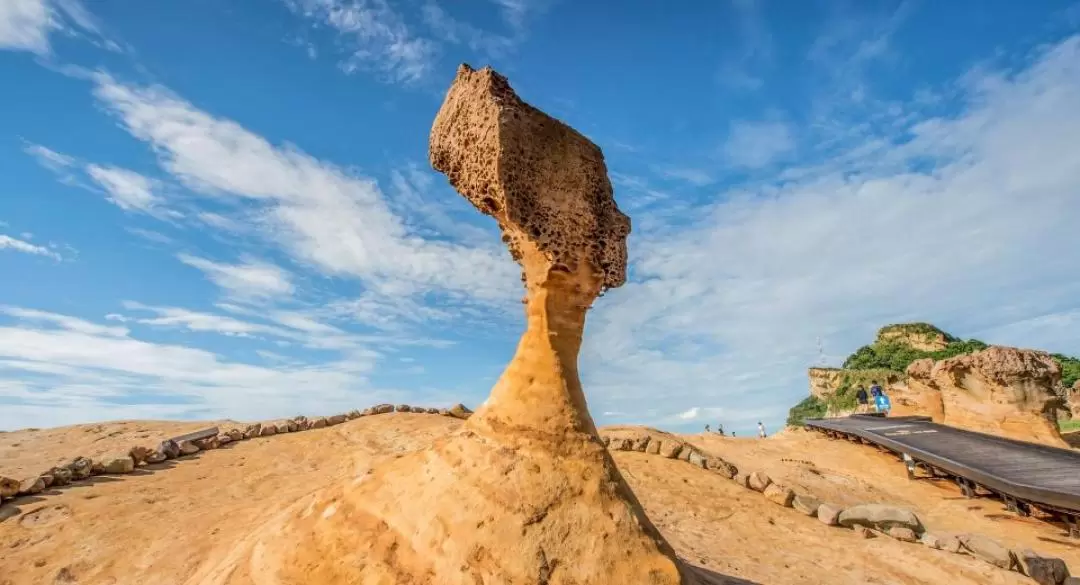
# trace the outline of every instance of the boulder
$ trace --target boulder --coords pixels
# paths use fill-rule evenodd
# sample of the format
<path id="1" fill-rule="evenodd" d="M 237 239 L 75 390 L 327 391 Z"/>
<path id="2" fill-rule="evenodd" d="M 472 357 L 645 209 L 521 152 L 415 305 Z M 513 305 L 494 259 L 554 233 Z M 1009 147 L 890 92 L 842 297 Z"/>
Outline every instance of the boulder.
<path id="1" fill-rule="evenodd" d="M 317 417 L 311 420 L 311 429 L 318 429 L 323 428 L 327 426 L 327 422 L 326 418 L 322 417 Z"/>
<path id="2" fill-rule="evenodd" d="M 333 415 L 327 418 L 327 426 L 341 424 L 346 421 L 346 416 L 339 414 L 337 415 Z"/>
<path id="3" fill-rule="evenodd" d="M 232 438 L 226 434 L 222 434 L 224 435 L 219 435 L 216 439 L 219 447 L 223 447 L 232 443 Z"/>
<path id="4" fill-rule="evenodd" d="M 1061 585 L 1070 575 L 1067 565 L 1062 559 L 1042 556 L 1030 549 L 1024 549 L 1013 552 L 1013 556 L 1017 561 L 1020 572 L 1029 577 L 1040 585 Z"/>
<path id="5" fill-rule="evenodd" d="M 412 406 L 405 404 L 400 404 L 395 407 L 395 411 L 401 413 L 408 413 L 412 411 Z"/>
<path id="6" fill-rule="evenodd" d="M 872 529 L 868 527 L 861 524 L 855 524 L 851 526 L 851 527 L 855 534 L 860 537 L 866 539 L 874 538 L 876 535 Z"/>
<path id="7" fill-rule="evenodd" d="M 439 414 L 440 412 L 439 408 L 430 407 L 426 409 L 427 414 Z"/>
<path id="8" fill-rule="evenodd" d="M 21 485 L 21 482 L 15 479 L 6 477 L 0 476 L 0 499 L 14 498 L 19 493 Z"/>
<path id="9" fill-rule="evenodd" d="M 44 478 L 40 476 L 26 479 L 19 483 L 18 490 L 18 495 L 32 495 L 40 493 L 45 490 L 47 486 Z M 0 497 L 3 497 L 3 478 L 0 478 Z"/>
<path id="10" fill-rule="evenodd" d="M 645 452 L 651 454 L 659 454 L 662 442 L 661 440 L 655 438 L 648 443 Z"/>
<path id="11" fill-rule="evenodd" d="M 58 486 L 64 486 L 70 484 L 73 479 L 72 471 L 66 467 L 55 467 L 50 470 L 49 474 L 53 477 L 53 485 Z"/>
<path id="12" fill-rule="evenodd" d="M 846 509 L 839 515 L 839 523 L 843 526 L 851 526 L 858 524 L 870 527 L 884 532 L 894 526 L 906 527 L 918 533 L 922 533 L 922 525 L 916 514 L 910 510 L 895 506 L 880 504 L 861 504 Z"/>
<path id="13" fill-rule="evenodd" d="M 124 474 L 131 473 L 135 468 L 135 462 L 129 455 L 125 454 L 121 455 L 119 454 L 112 456 L 103 458 L 102 461 L 104 464 L 104 472 L 108 474 Z"/>
<path id="14" fill-rule="evenodd" d="M 674 440 L 668 440 L 666 439 L 660 442 L 659 454 L 663 457 L 671 459 L 675 459 L 679 457 L 683 449 L 685 444 Z"/>
<path id="15" fill-rule="evenodd" d="M 770 483 L 763 492 L 766 499 L 784 507 L 791 507 L 795 495 L 793 491 L 788 488 L 775 483 Z"/>
<path id="16" fill-rule="evenodd" d="M 688 460 L 689 463 L 697 467 L 705 468 L 707 467 L 706 462 L 707 461 L 706 457 L 697 451 L 691 451 Z"/>
<path id="17" fill-rule="evenodd" d="M 261 436 L 262 428 L 262 423 L 255 423 L 246 426 L 243 432 L 243 439 L 250 439 Z"/>
<path id="18" fill-rule="evenodd" d="M 177 445 L 179 456 L 185 456 L 192 455 L 199 452 L 200 448 L 196 444 L 191 441 L 184 440 L 186 441 L 180 441 Z"/>
<path id="19" fill-rule="evenodd" d="M 1017 561 L 1010 550 L 995 540 L 983 535 L 969 533 L 958 536 L 963 551 L 968 553 L 977 558 L 1004 569 L 1012 569 Z"/>
<path id="20" fill-rule="evenodd" d="M 919 540 L 926 546 L 935 549 L 953 553 L 957 553 L 961 552 L 962 546 L 959 539 L 956 535 L 936 532 L 926 531 Z"/>
<path id="21" fill-rule="evenodd" d="M 628 451 L 632 450 L 633 441 L 627 437 L 608 437 L 608 441 L 607 446 L 610 451 Z"/>
<path id="22" fill-rule="evenodd" d="M 93 474 L 94 461 L 89 458 L 79 456 L 69 464 L 67 466 L 71 473 L 71 480 L 80 480 L 88 478 Z"/>
<path id="23" fill-rule="evenodd" d="M 473 412 L 462 404 L 458 403 L 449 408 L 449 412 L 453 417 L 465 420 L 469 418 L 473 413 Z"/>
<path id="24" fill-rule="evenodd" d="M 231 429 L 225 434 L 234 442 L 240 441 L 244 439 L 243 431 L 239 429 Z"/>
<path id="25" fill-rule="evenodd" d="M 1068 577 L 1063 581 L 1062 585 L 1080 585 L 1080 578 L 1076 577 Z"/>
<path id="26" fill-rule="evenodd" d="M 820 522 L 830 526 L 837 526 L 840 524 L 839 519 L 843 511 L 843 508 L 835 504 L 827 503 L 822 503 L 817 510 L 817 517 Z"/>
<path id="27" fill-rule="evenodd" d="M 259 436 L 262 437 L 272 436 L 277 434 L 277 429 L 276 425 L 271 424 L 261 425 Z"/>
<path id="28" fill-rule="evenodd" d="M 288 422 L 281 422 L 275 425 L 276 430 L 276 434 L 286 434 L 293 431 L 290 430 L 290 426 Z M 295 425 L 295 423 L 292 424 Z"/>
<path id="29" fill-rule="evenodd" d="M 194 445 L 198 447 L 202 451 L 212 450 L 217 449 L 220 445 L 219 439 L 216 436 L 210 437 L 193 441 Z M 264 426 L 263 428 L 264 432 L 268 428 L 273 428 L 271 427 Z"/>
<path id="30" fill-rule="evenodd" d="M 361 412 L 356 409 L 352 409 L 354 410 L 350 410 L 346 415 L 347 420 L 353 420 L 360 417 L 361 416 Z"/>
<path id="31" fill-rule="evenodd" d="M 749 474 L 745 473 L 739 472 L 732 478 L 739 486 L 750 489 L 749 482 Z"/>
<path id="32" fill-rule="evenodd" d="M 747 484 L 749 488 L 759 492 L 764 492 L 765 490 L 772 482 L 771 478 L 766 473 L 759 471 L 754 471 L 749 475 Z"/>
<path id="33" fill-rule="evenodd" d="M 46 488 L 51 487 L 54 483 L 54 478 L 52 474 L 47 472 L 40 475 L 40 477 L 44 483 Z"/>
<path id="34" fill-rule="evenodd" d="M 149 453 L 144 461 L 148 464 L 157 464 L 163 462 L 168 459 L 167 455 L 160 450 L 154 450 Z"/>
<path id="35" fill-rule="evenodd" d="M 104 467 L 104 463 L 100 460 L 96 460 L 92 462 L 91 469 L 91 475 L 100 475 L 105 473 Z"/>
<path id="36" fill-rule="evenodd" d="M 919 539 L 915 532 L 909 528 L 901 526 L 892 526 L 887 530 L 886 534 L 896 540 L 907 542 L 917 542 Z"/>
<path id="37" fill-rule="evenodd" d="M 374 407 L 375 411 L 375 414 L 383 414 L 390 413 L 394 411 L 394 406 L 390 404 L 381 404 Z"/>
<path id="38" fill-rule="evenodd" d="M 173 459 L 180 456 L 180 450 L 178 445 L 175 441 L 167 440 L 161 443 L 159 447 L 160 451 L 165 454 L 168 459 Z"/>
<path id="39" fill-rule="evenodd" d="M 144 463 L 149 455 L 153 450 L 150 448 L 143 446 L 134 446 L 129 451 L 129 455 L 137 465 Z"/>
<path id="40" fill-rule="evenodd" d="M 453 416 L 449 409 L 443 408 L 439 409 L 439 413 L 441 416 L 445 416 L 449 417 Z"/>
<path id="41" fill-rule="evenodd" d="M 706 467 L 711 470 L 724 477 L 730 479 L 734 477 L 738 472 L 738 468 L 723 459 L 716 457 L 706 457 Z"/>
<path id="42" fill-rule="evenodd" d="M 361 411 L 361 416 L 369 416 L 375 413 L 375 411 L 374 407 L 367 407 Z"/>
<path id="43" fill-rule="evenodd" d="M 817 515 L 819 507 L 823 504 L 817 498 L 810 496 L 801 494 L 797 494 L 792 501 L 792 507 L 796 510 L 808 516 L 813 516 Z"/>

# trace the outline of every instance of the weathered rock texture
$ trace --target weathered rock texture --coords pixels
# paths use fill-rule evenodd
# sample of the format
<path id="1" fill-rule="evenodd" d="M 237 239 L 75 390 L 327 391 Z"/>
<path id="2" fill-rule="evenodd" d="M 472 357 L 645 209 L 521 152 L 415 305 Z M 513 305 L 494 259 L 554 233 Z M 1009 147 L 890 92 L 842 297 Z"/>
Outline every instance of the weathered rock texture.
<path id="1" fill-rule="evenodd" d="M 908 382 L 905 389 L 893 389 L 893 415 L 920 414 L 931 416 L 937 422 L 971 430 L 1067 448 L 1058 430 L 1055 413 L 1064 404 L 1052 391 L 1060 380 L 1060 369 L 1046 352 L 994 346 L 979 352 L 936 362 L 926 359 L 913 362 L 907 369 Z"/>
<path id="2" fill-rule="evenodd" d="M 843 378 L 843 370 L 835 368 L 809 368 L 808 373 L 810 395 L 822 399 L 836 393 Z"/>
<path id="3" fill-rule="evenodd" d="M 518 99 L 504 77 L 489 69 L 477 71 L 462 65 L 435 120 L 430 139 L 430 160 L 475 207 L 496 219 L 512 255 L 523 269 L 527 326 L 514 357 L 484 403 L 456 433 L 423 450 L 384 463 L 356 480 L 315 493 L 284 512 L 279 525 L 266 527 L 249 543 L 250 549 L 196 575 L 189 583 L 444 584 L 498 583 L 508 585 L 672 584 L 693 582 L 627 486 L 598 435 L 578 379 L 577 360 L 587 308 L 604 289 L 624 283 L 629 220 L 616 208 L 601 151 L 583 136 Z"/>
<path id="4" fill-rule="evenodd" d="M 877 334 L 876 343 L 897 343 L 906 345 L 918 350 L 931 352 L 945 349 L 951 338 L 943 331 L 931 325 L 921 324 L 902 324 L 886 326 L 880 329 Z"/>

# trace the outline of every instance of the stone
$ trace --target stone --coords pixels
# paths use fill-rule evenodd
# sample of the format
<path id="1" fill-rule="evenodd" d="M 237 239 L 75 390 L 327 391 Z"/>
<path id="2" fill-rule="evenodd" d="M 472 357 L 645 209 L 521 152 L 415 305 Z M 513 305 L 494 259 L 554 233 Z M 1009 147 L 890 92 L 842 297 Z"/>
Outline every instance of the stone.
<path id="1" fill-rule="evenodd" d="M 692 455 L 696 452 L 691 445 L 685 445 L 679 454 L 678 459 L 684 461 L 689 462 Z"/>
<path id="2" fill-rule="evenodd" d="M 66 467 L 55 467 L 50 470 L 50 474 L 53 478 L 53 485 L 58 486 L 64 486 L 70 484 L 73 479 L 72 471 Z"/>
<path id="3" fill-rule="evenodd" d="M 873 530 L 866 526 L 859 524 L 855 524 L 851 526 L 851 527 L 855 534 L 860 537 L 866 539 L 874 538 L 876 536 Z"/>
<path id="4" fill-rule="evenodd" d="M 836 504 L 826 503 L 822 503 L 817 509 L 817 517 L 819 521 L 829 526 L 839 526 L 839 518 L 844 509 Z"/>
<path id="5" fill-rule="evenodd" d="M 443 408 L 439 410 L 439 414 L 442 416 L 452 417 L 453 416 L 449 409 Z"/>
<path id="6" fill-rule="evenodd" d="M 14 498 L 19 493 L 21 485 L 21 482 L 15 479 L 6 477 L 0 476 L 0 499 Z"/>
<path id="7" fill-rule="evenodd" d="M 225 434 L 234 442 L 240 441 L 245 438 L 243 432 L 238 429 L 231 429 Z"/>
<path id="8" fill-rule="evenodd" d="M 749 488 L 759 492 L 764 492 L 765 490 L 772 482 L 771 478 L 766 473 L 759 471 L 754 471 L 749 475 L 747 484 Z"/>
<path id="9" fill-rule="evenodd" d="M 749 482 L 749 474 L 740 472 L 733 477 L 733 479 L 736 483 L 742 487 L 750 489 Z"/>
<path id="10" fill-rule="evenodd" d="M 426 410 L 427 414 L 439 414 L 440 412 L 439 408 L 430 407 Z"/>
<path id="11" fill-rule="evenodd" d="M 462 404 L 458 403 L 449 408 L 450 416 L 464 420 L 469 418 L 473 413 L 473 411 L 469 409 Z"/>
<path id="12" fill-rule="evenodd" d="M 646 448 L 645 452 L 651 454 L 659 454 L 662 442 L 661 440 L 655 438 L 649 442 Z"/>
<path id="13" fill-rule="evenodd" d="M 255 423 L 246 426 L 243 432 L 243 439 L 250 439 L 261 436 L 262 430 L 262 423 Z"/>
<path id="14" fill-rule="evenodd" d="M 91 470 L 91 475 L 100 475 L 105 473 L 104 468 L 104 464 L 101 460 L 92 461 Z"/>
<path id="15" fill-rule="evenodd" d="M 706 457 L 699 452 L 695 451 L 691 451 L 688 461 L 691 465 L 703 468 L 707 468 Z"/>
<path id="16" fill-rule="evenodd" d="M 104 472 L 108 474 L 124 474 L 131 473 L 135 468 L 135 462 L 128 454 L 122 454 L 103 458 L 104 468 Z"/>
<path id="17" fill-rule="evenodd" d="M 67 469 L 69 469 L 71 473 L 71 481 L 80 480 L 88 478 L 93 474 L 94 461 L 89 458 L 80 456 L 67 465 Z"/>
<path id="18" fill-rule="evenodd" d="M 260 431 L 259 436 L 262 437 L 272 436 L 277 434 L 277 430 L 276 425 L 268 424 L 262 426 Z"/>
<path id="19" fill-rule="evenodd" d="M 1016 561 L 1010 550 L 995 540 L 983 535 L 969 533 L 958 536 L 963 551 L 968 553 L 977 558 L 1003 569 L 1012 569 Z"/>
<path id="20" fill-rule="evenodd" d="M 348 420 L 353 420 L 360 417 L 361 415 L 360 411 L 355 409 L 353 409 L 348 412 L 346 416 Z"/>
<path id="21" fill-rule="evenodd" d="M 395 411 L 401 413 L 407 413 L 412 411 L 411 406 L 406 404 L 400 404 L 395 407 Z"/>
<path id="22" fill-rule="evenodd" d="M 217 438 L 217 442 L 219 447 L 223 447 L 232 443 L 232 438 L 226 434 L 224 435 L 219 435 Z"/>
<path id="23" fill-rule="evenodd" d="M 673 440 L 664 439 L 661 443 L 659 454 L 663 457 L 671 459 L 677 459 L 684 447 L 683 443 Z"/>
<path id="24" fill-rule="evenodd" d="M 892 526 L 887 530 L 886 534 L 896 540 L 907 542 L 918 542 L 919 538 L 913 530 L 909 528 L 901 526 Z"/>
<path id="25" fill-rule="evenodd" d="M 317 417 L 311 420 L 311 429 L 316 429 L 323 428 L 327 426 L 327 422 L 326 418 L 322 417 Z"/>
<path id="26" fill-rule="evenodd" d="M 337 415 L 327 417 L 327 425 L 335 425 L 343 423 L 346 421 L 346 416 L 341 414 Z"/>
<path id="27" fill-rule="evenodd" d="M 794 492 L 790 489 L 775 483 L 770 483 L 763 492 L 766 499 L 784 507 L 791 507 L 795 496 Z"/>
<path id="28" fill-rule="evenodd" d="M 166 454 L 160 450 L 152 450 L 147 456 L 145 460 L 146 464 L 157 464 L 163 462 L 168 459 Z"/>
<path id="29" fill-rule="evenodd" d="M 374 407 L 367 407 L 361 411 L 361 416 L 369 416 L 376 413 Z"/>
<path id="30" fill-rule="evenodd" d="M 220 445 L 219 439 L 215 436 L 202 439 L 191 441 L 202 451 L 212 450 L 217 449 Z M 263 426 L 264 431 L 268 428 L 273 428 L 272 424 L 271 426 Z"/>
<path id="31" fill-rule="evenodd" d="M 293 504 L 272 531 L 253 530 L 245 548 L 221 547 L 189 581 L 196 583 L 201 575 L 229 575 L 233 585 L 252 584 L 250 566 L 279 583 L 431 583 L 461 585 L 466 583 L 607 585 L 612 584 L 693 585 L 698 580 L 653 525 L 601 441 L 588 410 L 577 367 L 587 311 L 602 291 L 622 285 L 626 276 L 626 243 L 630 222 L 616 207 L 602 152 L 584 136 L 520 100 L 503 77 L 489 69 L 477 71 L 463 64 L 436 118 L 430 138 L 430 161 L 468 201 L 497 222 L 512 257 L 521 266 L 525 288 L 525 329 L 512 359 L 481 406 L 455 432 L 439 437 L 422 449 L 377 462 L 360 481 L 344 477 Z M 499 271 L 481 255 L 455 258 L 456 248 L 447 247 L 438 260 L 466 272 Z"/>
<path id="32" fill-rule="evenodd" d="M 147 457 L 153 450 L 144 446 L 134 446 L 129 451 L 129 455 L 134 461 L 136 465 L 144 463 Z"/>
<path id="33" fill-rule="evenodd" d="M 38 477 L 28 478 L 19 483 L 17 494 L 22 496 L 38 494 L 45 490 L 47 487 L 44 477 L 39 476 Z M 3 497 L 4 490 L 2 486 L 4 478 L 0 478 L 0 497 Z"/>
<path id="34" fill-rule="evenodd" d="M 192 455 L 199 452 L 200 448 L 196 444 L 191 441 L 184 440 L 186 441 L 180 441 L 177 445 L 179 456 L 183 456 Z"/>
<path id="35" fill-rule="evenodd" d="M 846 509 L 839 515 L 839 523 L 843 526 L 852 526 L 858 523 L 881 531 L 885 531 L 894 526 L 906 527 L 918 533 L 922 533 L 922 524 L 915 513 L 905 508 L 882 504 L 861 504 Z"/>
<path id="36" fill-rule="evenodd" d="M 1065 408 L 1064 401 L 1054 392 L 1061 380 L 1061 369 L 1048 353 L 1038 351 L 994 346 L 982 351 L 935 362 L 929 359 L 914 361 L 906 370 L 907 382 L 904 387 L 890 391 L 895 414 L 924 414 L 943 424 L 1020 440 L 1065 448 L 1069 447 L 1061 436 L 1054 412 Z"/>
<path id="37" fill-rule="evenodd" d="M 1076 577 L 1067 577 L 1062 583 L 1062 585 L 1080 585 L 1080 578 Z"/>
<path id="38" fill-rule="evenodd" d="M 730 479 L 734 477 L 738 472 L 738 468 L 726 461 L 720 458 L 711 456 L 706 458 L 706 465 L 707 469 L 711 470 L 724 477 Z"/>
<path id="39" fill-rule="evenodd" d="M 647 433 L 633 437 L 631 440 L 631 449 L 629 450 L 640 452 L 645 452 L 651 439 Z"/>
<path id="40" fill-rule="evenodd" d="M 44 473 L 39 476 L 44 482 L 46 488 L 51 487 L 54 483 L 54 476 L 50 473 Z"/>
<path id="41" fill-rule="evenodd" d="M 1017 562 L 1019 571 L 1041 585 L 1060 585 L 1071 576 L 1066 564 L 1062 559 L 1042 556 L 1030 549 L 1021 549 L 1012 553 Z"/>
<path id="42" fill-rule="evenodd" d="M 798 494 L 793 498 L 792 507 L 796 510 L 808 516 L 813 516 L 817 515 L 819 507 L 822 505 L 821 501 L 814 497 L 808 495 Z"/>
<path id="43" fill-rule="evenodd" d="M 394 406 L 390 404 L 380 404 L 375 407 L 375 414 L 385 414 L 390 413 L 394 411 Z"/>
<path id="44" fill-rule="evenodd" d="M 168 459 L 173 459 L 180 456 L 180 449 L 176 442 L 171 440 L 166 440 L 161 443 L 159 447 L 160 451 L 165 454 Z"/>
<path id="45" fill-rule="evenodd" d="M 630 438 L 624 437 L 610 437 L 607 446 L 610 451 L 628 451 L 632 450 L 632 446 L 633 444 Z"/>
<path id="46" fill-rule="evenodd" d="M 276 434 L 286 434 L 291 432 L 290 427 L 288 422 L 282 422 L 275 425 Z"/>
<path id="47" fill-rule="evenodd" d="M 919 540 L 926 546 L 935 549 L 953 553 L 957 553 L 961 552 L 962 546 L 959 539 L 956 535 L 936 532 L 926 531 Z"/>

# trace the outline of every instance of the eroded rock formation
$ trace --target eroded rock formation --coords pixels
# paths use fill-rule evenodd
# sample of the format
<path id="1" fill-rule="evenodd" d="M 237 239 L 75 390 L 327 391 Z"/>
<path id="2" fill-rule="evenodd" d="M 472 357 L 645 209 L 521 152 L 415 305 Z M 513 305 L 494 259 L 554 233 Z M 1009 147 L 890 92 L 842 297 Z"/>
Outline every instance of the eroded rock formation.
<path id="1" fill-rule="evenodd" d="M 836 368 L 819 368 L 815 367 L 808 370 L 809 385 L 810 395 L 822 399 L 835 393 L 840 386 L 843 376 L 843 370 Z"/>
<path id="2" fill-rule="evenodd" d="M 616 208 L 601 149 L 577 132 L 520 100 L 503 77 L 488 68 L 478 71 L 462 65 L 434 122 L 430 142 L 431 163 L 478 209 L 496 219 L 512 255 L 523 269 L 527 326 L 514 357 L 484 403 L 457 432 L 426 449 L 380 464 L 357 478 L 316 493 L 288 510 L 226 558 L 208 566 L 189 583 L 362 584 L 531 585 L 672 584 L 693 582 L 628 488 L 597 434 L 578 378 L 577 361 L 587 309 L 602 290 L 624 283 L 629 219 Z"/>
<path id="3" fill-rule="evenodd" d="M 893 390 L 893 414 L 920 414 L 932 416 L 935 421 L 961 428 L 1056 446 L 1067 447 L 1057 428 L 1055 410 L 1064 406 L 1053 390 L 1060 380 L 1060 369 L 1046 352 L 1005 347 L 992 347 L 982 351 L 937 362 L 927 359 L 915 361 L 908 367 L 906 388 Z"/>

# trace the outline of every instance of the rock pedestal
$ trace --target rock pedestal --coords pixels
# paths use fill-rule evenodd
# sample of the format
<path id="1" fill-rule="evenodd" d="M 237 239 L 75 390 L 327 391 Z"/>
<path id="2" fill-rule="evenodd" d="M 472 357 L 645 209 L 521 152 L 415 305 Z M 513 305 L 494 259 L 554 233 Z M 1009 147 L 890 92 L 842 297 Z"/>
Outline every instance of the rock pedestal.
<path id="1" fill-rule="evenodd" d="M 273 526 L 261 529 L 241 551 L 195 575 L 190 583 L 363 584 L 402 584 L 605 585 L 613 583 L 671 585 L 695 582 L 642 510 L 598 436 L 579 381 L 577 361 L 587 309 L 604 289 L 622 285 L 625 278 L 628 218 L 616 208 L 601 151 L 585 137 L 520 100 L 504 78 L 490 69 L 476 71 L 462 64 L 436 118 L 430 138 L 430 160 L 474 206 L 497 221 L 512 256 L 522 266 L 527 326 L 514 356 L 484 404 L 456 432 L 427 449 L 394 459 L 347 483 L 324 490 L 286 510 Z"/>

